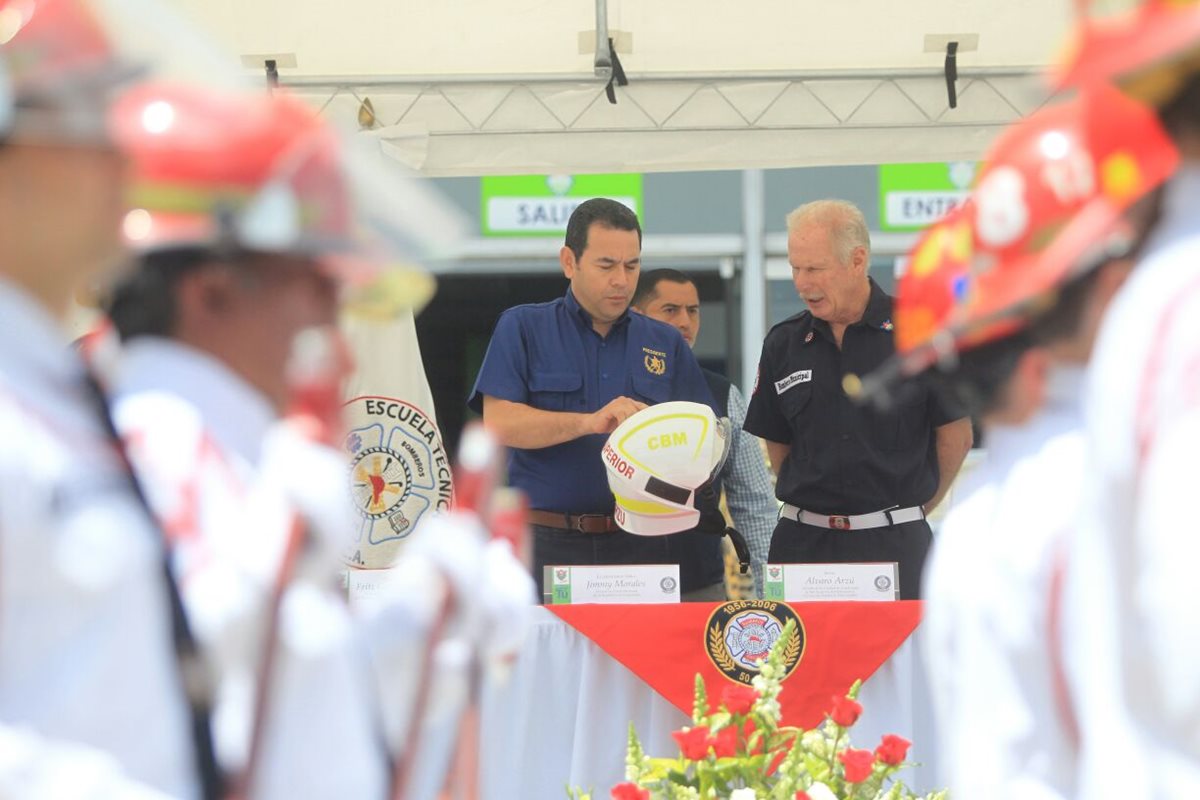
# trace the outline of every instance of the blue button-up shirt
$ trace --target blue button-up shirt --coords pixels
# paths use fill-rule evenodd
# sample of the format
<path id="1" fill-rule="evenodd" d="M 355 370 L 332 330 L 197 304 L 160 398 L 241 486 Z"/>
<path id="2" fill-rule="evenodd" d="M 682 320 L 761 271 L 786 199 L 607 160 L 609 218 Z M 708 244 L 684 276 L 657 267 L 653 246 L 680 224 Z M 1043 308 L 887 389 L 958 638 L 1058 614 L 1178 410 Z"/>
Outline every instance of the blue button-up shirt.
<path id="1" fill-rule="evenodd" d="M 484 394 L 554 412 L 593 413 L 618 397 L 627 396 L 649 405 L 678 399 L 713 405 L 710 391 L 693 355 L 675 327 L 629 311 L 615 322 L 604 338 L 593 329 L 593 321 L 568 288 L 564 298 L 544 303 L 515 306 L 500 316 L 467 406 L 481 413 Z M 611 513 L 614 503 L 600 454 L 607 435 L 595 434 L 545 448 L 509 450 L 508 483 L 526 492 L 532 508 L 570 513 Z"/>

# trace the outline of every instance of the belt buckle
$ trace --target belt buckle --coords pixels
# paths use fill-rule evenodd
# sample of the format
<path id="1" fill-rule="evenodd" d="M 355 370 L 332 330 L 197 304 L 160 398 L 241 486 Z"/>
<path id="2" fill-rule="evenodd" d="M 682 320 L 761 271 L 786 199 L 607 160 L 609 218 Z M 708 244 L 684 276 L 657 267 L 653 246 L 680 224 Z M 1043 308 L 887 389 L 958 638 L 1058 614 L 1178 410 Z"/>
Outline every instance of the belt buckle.
<path id="1" fill-rule="evenodd" d="M 851 526 L 849 518 L 843 515 L 831 515 L 828 517 L 830 528 L 837 530 L 850 530 Z"/>
<path id="2" fill-rule="evenodd" d="M 581 533 L 590 534 L 608 532 L 609 527 L 607 523 L 608 516 L 603 514 L 582 514 L 577 516 L 576 521 L 575 529 Z M 597 529 L 589 529 L 585 522 L 588 520 L 598 520 L 601 526 Z"/>

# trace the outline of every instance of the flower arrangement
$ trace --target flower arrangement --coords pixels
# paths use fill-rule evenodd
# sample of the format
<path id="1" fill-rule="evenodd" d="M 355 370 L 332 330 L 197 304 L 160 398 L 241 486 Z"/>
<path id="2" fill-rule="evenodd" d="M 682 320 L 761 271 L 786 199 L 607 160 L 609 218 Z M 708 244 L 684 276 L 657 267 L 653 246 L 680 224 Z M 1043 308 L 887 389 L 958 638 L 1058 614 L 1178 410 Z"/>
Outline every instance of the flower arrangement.
<path id="1" fill-rule="evenodd" d="M 885 735 L 874 750 L 852 748 L 848 733 L 863 711 L 856 698 L 862 681 L 857 681 L 843 697 L 833 696 L 831 709 L 819 727 L 808 731 L 779 725 L 781 714 L 778 698 L 784 673 L 783 653 L 795 632 L 795 621 L 789 621 L 751 685 L 728 685 L 722 692 L 718 707 L 711 709 L 703 678 L 696 676 L 692 724 L 672 734 L 680 749 L 679 758 L 653 758 L 646 755 L 631 725 L 627 749 L 625 781 L 611 789 L 611 800 L 894 800 L 944 800 L 946 792 L 934 792 L 920 799 L 892 776 L 904 767 L 910 742 L 897 735 Z M 591 794 L 572 789 L 571 800 L 592 800 Z"/>

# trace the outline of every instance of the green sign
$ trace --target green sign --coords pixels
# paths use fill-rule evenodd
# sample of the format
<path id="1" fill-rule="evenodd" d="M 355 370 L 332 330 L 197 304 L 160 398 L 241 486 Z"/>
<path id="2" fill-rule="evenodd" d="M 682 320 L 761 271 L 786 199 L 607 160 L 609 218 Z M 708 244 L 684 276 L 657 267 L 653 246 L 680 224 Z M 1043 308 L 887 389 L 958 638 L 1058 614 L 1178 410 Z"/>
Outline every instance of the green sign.
<path id="1" fill-rule="evenodd" d="M 480 179 L 482 233 L 486 236 L 562 236 L 571 213 L 583 201 L 596 197 L 607 197 L 627 205 L 642 218 L 642 175 L 626 174 L 519 176 L 485 176 Z"/>
<path id="2" fill-rule="evenodd" d="M 571 568 L 560 566 L 545 566 L 544 571 L 544 604 L 571 604 L 572 596 Z"/>
<path id="3" fill-rule="evenodd" d="M 910 164 L 885 164 L 879 166 L 879 209 L 880 229 L 886 231 L 908 231 L 919 230 L 939 219 L 966 199 L 974 179 L 977 165 L 973 162 L 937 162 Z"/>

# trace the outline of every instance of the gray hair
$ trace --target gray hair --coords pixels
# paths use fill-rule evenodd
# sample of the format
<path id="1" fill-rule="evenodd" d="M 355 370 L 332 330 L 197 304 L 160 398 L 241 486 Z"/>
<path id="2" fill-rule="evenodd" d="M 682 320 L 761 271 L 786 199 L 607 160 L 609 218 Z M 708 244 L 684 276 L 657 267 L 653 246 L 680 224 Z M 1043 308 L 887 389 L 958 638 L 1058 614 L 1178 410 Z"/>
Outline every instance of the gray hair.
<path id="1" fill-rule="evenodd" d="M 849 264 L 855 247 L 863 247 L 870 258 L 870 242 L 867 224 L 864 216 L 858 207 L 847 201 L 835 199 L 823 199 L 803 204 L 788 214 L 786 220 L 789 234 L 809 225 L 821 225 L 829 231 L 835 254 L 841 264 Z"/>

